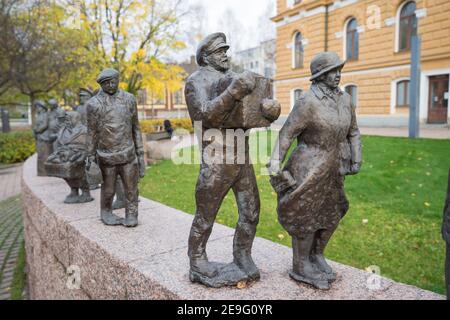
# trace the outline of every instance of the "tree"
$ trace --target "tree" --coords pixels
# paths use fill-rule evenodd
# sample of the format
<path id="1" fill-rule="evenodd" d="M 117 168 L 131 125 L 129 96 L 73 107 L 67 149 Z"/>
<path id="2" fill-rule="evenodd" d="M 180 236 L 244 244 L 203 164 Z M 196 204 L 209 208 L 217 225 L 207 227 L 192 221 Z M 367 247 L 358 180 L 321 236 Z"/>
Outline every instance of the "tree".
<path id="1" fill-rule="evenodd" d="M 177 66 L 165 63 L 161 58 L 170 51 L 184 48 L 184 43 L 178 40 L 178 26 L 179 20 L 183 14 L 179 9 L 180 0 L 143 0 L 139 1 L 131 0 L 120 0 L 116 1 L 104 0 L 93 0 L 89 1 L 69 0 L 69 4 L 78 8 L 81 14 L 82 28 L 89 36 L 89 51 L 98 52 L 96 65 L 102 67 L 111 66 L 120 71 L 122 77 L 121 87 L 135 95 L 142 88 L 148 89 L 157 95 L 162 95 L 166 85 L 174 86 L 176 90 L 181 87 L 182 69 Z"/>
<path id="2" fill-rule="evenodd" d="M 11 1 L 12 5 L 9 11 L 9 23 L 3 25 L 4 30 L 1 36 L 1 41 L 4 46 L 1 57 L 10 65 L 10 84 L 22 94 L 28 97 L 31 104 L 40 96 L 45 96 L 54 90 L 60 91 L 62 86 L 66 85 L 73 77 L 73 75 L 81 70 L 90 68 L 88 60 L 84 59 L 86 51 L 84 43 L 86 39 L 80 31 L 65 25 L 66 17 L 64 8 L 52 1 L 26 1 Z M 33 110 L 33 121 L 35 111 Z"/>
<path id="3" fill-rule="evenodd" d="M 18 4 L 19 0 L 0 0 L 0 96 L 2 96 L 5 92 L 9 90 L 12 84 L 12 67 L 14 64 L 11 58 L 10 49 L 12 49 L 14 39 L 10 33 L 13 22 L 13 11 L 14 7 Z"/>

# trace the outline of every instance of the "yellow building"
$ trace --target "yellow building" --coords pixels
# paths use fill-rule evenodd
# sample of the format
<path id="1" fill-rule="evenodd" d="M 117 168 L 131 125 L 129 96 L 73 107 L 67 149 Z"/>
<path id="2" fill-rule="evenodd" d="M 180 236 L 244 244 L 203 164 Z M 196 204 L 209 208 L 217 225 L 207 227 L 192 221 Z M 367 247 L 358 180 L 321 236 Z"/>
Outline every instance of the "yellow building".
<path id="1" fill-rule="evenodd" d="M 351 94 L 357 106 L 357 115 L 368 118 L 375 115 L 382 119 L 401 118 L 407 119 L 409 102 L 410 52 L 410 36 L 415 27 L 422 40 L 420 90 L 420 118 L 422 123 L 450 123 L 450 114 L 448 110 L 450 63 L 450 0 L 394 0 L 390 1 L 374 0 L 342 0 L 338 1 L 326 0 L 277 0 L 277 15 L 272 18 L 277 27 L 277 45 L 275 87 L 275 95 L 283 106 L 282 113 L 288 114 L 300 90 L 307 90 L 310 85 L 310 62 L 315 55 L 322 51 L 335 51 L 347 62 L 343 70 L 341 87 Z"/>

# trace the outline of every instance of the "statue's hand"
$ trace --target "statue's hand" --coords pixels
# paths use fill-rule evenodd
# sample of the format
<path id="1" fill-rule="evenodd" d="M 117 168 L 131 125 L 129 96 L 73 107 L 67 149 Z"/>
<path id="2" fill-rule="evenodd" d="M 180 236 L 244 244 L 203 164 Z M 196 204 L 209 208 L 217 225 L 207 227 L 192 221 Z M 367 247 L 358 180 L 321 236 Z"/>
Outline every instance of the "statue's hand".
<path id="1" fill-rule="evenodd" d="M 255 87 L 255 79 L 252 73 L 248 71 L 246 71 L 234 78 L 230 85 L 228 89 L 230 93 L 236 100 L 240 100 L 250 93 L 252 92 L 252 91 Z"/>
<path id="2" fill-rule="evenodd" d="M 139 177 L 142 178 L 145 176 L 146 166 L 143 154 L 138 157 L 139 169 Z"/>

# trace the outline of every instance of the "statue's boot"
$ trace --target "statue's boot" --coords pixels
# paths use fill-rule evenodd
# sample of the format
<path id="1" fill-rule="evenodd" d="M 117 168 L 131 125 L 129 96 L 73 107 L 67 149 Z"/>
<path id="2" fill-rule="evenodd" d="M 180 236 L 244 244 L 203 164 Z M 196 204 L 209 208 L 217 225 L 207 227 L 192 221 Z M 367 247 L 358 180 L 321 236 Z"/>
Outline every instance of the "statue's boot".
<path id="1" fill-rule="evenodd" d="M 122 225 L 123 223 L 123 218 L 120 217 L 116 215 L 111 212 L 106 211 L 102 211 L 101 214 L 101 219 L 104 224 L 112 226 L 118 225 Z"/>
<path id="2" fill-rule="evenodd" d="M 79 197 L 78 188 L 76 188 L 72 187 L 71 190 L 70 194 L 65 198 L 64 203 L 71 204 L 78 203 L 79 201 Z"/>
<path id="3" fill-rule="evenodd" d="M 335 229 L 319 230 L 317 233 L 316 231 L 315 240 L 311 251 L 310 260 L 318 269 L 320 271 L 324 273 L 327 279 L 331 282 L 335 281 L 337 276 L 333 271 L 331 267 L 327 262 L 323 254 L 326 247 L 329 241 L 335 230 Z"/>
<path id="4" fill-rule="evenodd" d="M 124 222 L 123 220 L 123 225 L 130 228 L 135 227 L 138 225 L 138 213 L 136 212 L 132 212 L 134 213 L 126 213 L 126 216 Z"/>
<path id="5" fill-rule="evenodd" d="M 88 189 L 82 190 L 82 194 L 79 197 L 79 203 L 84 203 L 93 201 L 95 199 L 91 196 L 89 188 Z"/>
<path id="6" fill-rule="evenodd" d="M 316 266 L 318 270 L 325 274 L 327 280 L 332 281 L 330 282 L 335 281 L 337 276 L 322 254 L 312 254 L 310 258 L 310 261 Z"/>
<path id="7" fill-rule="evenodd" d="M 296 262 L 293 266 L 293 270 L 289 273 L 290 277 L 297 281 L 306 283 L 312 285 L 318 289 L 325 290 L 330 290 L 330 285 L 327 277 L 310 262 L 309 259 L 305 258 Z"/>
<path id="8" fill-rule="evenodd" d="M 248 277 L 252 280 L 256 280 L 260 279 L 260 274 L 259 270 L 255 264 L 248 250 L 241 250 L 239 251 L 234 253 L 234 262 L 242 271 L 246 273 Z"/>
<path id="9" fill-rule="evenodd" d="M 330 284 L 326 277 L 310 260 L 310 256 L 313 246 L 315 238 L 315 233 L 305 234 L 303 238 L 299 238 L 295 236 L 292 237 L 293 261 L 293 269 L 289 274 L 291 278 L 297 281 L 309 284 L 321 290 L 330 290 Z"/>
<path id="10" fill-rule="evenodd" d="M 208 261 L 206 254 L 205 255 L 199 258 L 191 258 L 190 261 L 190 274 L 191 282 L 194 277 L 195 273 L 209 278 L 213 278 L 217 276 L 218 274 L 218 270 L 216 265 Z"/>

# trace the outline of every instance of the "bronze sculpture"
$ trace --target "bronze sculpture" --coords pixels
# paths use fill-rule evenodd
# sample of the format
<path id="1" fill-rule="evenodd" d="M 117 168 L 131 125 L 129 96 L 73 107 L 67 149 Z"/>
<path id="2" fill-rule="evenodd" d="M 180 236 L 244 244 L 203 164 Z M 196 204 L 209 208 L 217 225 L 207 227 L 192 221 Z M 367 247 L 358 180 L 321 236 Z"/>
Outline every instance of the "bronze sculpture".
<path id="1" fill-rule="evenodd" d="M 312 83 L 310 90 L 302 93 L 281 130 L 269 164 L 269 171 L 272 175 L 271 182 L 278 195 L 278 205 L 277 209 L 279 221 L 292 237 L 293 257 L 293 269 L 289 274 L 294 280 L 310 284 L 320 289 L 330 289 L 330 283 L 336 279 L 336 275 L 324 258 L 324 250 L 340 221 L 348 211 L 349 205 L 344 192 L 344 176 L 359 173 L 361 162 L 361 150 L 360 135 L 355 116 L 355 108 L 352 104 L 350 95 L 340 90 L 338 86 L 340 81 L 341 71 L 345 63 L 341 61 L 336 53 L 324 52 L 315 56 L 311 63 Z M 296 139 L 298 143 L 284 167 L 280 170 L 291 144 Z"/>
<path id="2" fill-rule="evenodd" d="M 444 209 L 444 213 L 442 229 L 442 236 L 446 244 L 446 254 L 445 271 L 446 285 L 447 299 L 450 300 L 450 171 L 449 169 L 448 181 L 448 185 L 446 201 Z"/>
<path id="3" fill-rule="evenodd" d="M 74 111 L 80 113 L 82 123 L 87 126 L 87 119 L 86 104 L 89 99 L 93 96 L 93 93 L 88 89 L 84 88 L 80 88 L 79 93 L 79 105 L 74 108 Z"/>
<path id="4" fill-rule="evenodd" d="M 245 136 L 244 163 L 236 163 L 239 151 L 234 149 L 234 143 L 231 147 L 226 145 L 225 139 L 215 137 L 214 141 L 204 137 L 209 128 L 219 130 L 225 138 L 227 128 L 248 128 L 262 126 L 275 120 L 280 110 L 278 102 L 269 99 L 271 93 L 260 89 L 265 95 L 245 100 L 246 97 L 251 95 L 257 85 L 257 75 L 247 72 L 236 74 L 231 71 L 227 53 L 229 47 L 226 43 L 226 37 L 222 32 L 208 35 L 199 45 L 196 58 L 200 69 L 187 78 L 185 93 L 189 114 L 193 122 L 201 122 L 202 132 L 196 132 L 202 150 L 211 150 L 211 147 L 224 148 L 225 153 L 231 154 L 234 161 L 228 164 L 223 157 L 212 163 L 207 160 L 214 156 L 202 151 L 200 171 L 196 187 L 196 212 L 189 236 L 190 281 L 213 287 L 220 287 L 226 285 L 234 285 L 241 281 L 260 279 L 260 273 L 251 256 L 252 246 L 259 218 L 260 204 L 259 194 L 253 167 L 249 160 L 248 136 Z M 231 188 L 234 192 L 238 206 L 239 218 L 236 228 L 233 245 L 234 263 L 226 264 L 209 262 L 206 252 L 206 247 L 217 213 L 224 198 Z M 263 117 L 266 109 L 270 120 Z M 249 112 L 256 116 L 247 117 Z M 261 87 L 267 83 L 261 80 Z"/>
<path id="5" fill-rule="evenodd" d="M 53 145 L 49 135 L 49 129 L 48 131 L 49 121 L 49 116 L 47 108 L 45 104 L 41 101 L 34 101 L 34 107 L 36 108 L 37 114 L 35 123 L 33 127 L 33 132 L 36 140 L 37 160 L 37 176 L 45 176 L 47 175 L 44 164 L 49 155 L 51 154 L 53 149 Z"/>
<path id="6" fill-rule="evenodd" d="M 64 126 L 65 112 L 62 108 L 60 108 L 58 103 L 56 99 L 50 99 L 48 102 L 49 124 L 48 128 L 51 141 L 55 142 L 58 136 L 60 129 Z"/>
<path id="7" fill-rule="evenodd" d="M 135 227 L 138 223 L 138 184 L 139 178 L 144 176 L 145 169 L 143 144 L 138 117 L 136 100 L 134 96 L 118 88 L 119 82 L 119 71 L 112 69 L 104 69 L 96 79 L 102 89 L 87 102 L 88 142 L 88 154 L 87 169 L 93 162 L 98 163 L 104 179 L 101 188 L 101 220 L 107 225 L 123 225 L 129 227 Z M 124 220 L 114 214 L 112 205 L 118 176 L 120 176 L 124 187 L 126 202 L 126 215 Z"/>
<path id="8" fill-rule="evenodd" d="M 71 192 L 66 198 L 64 202 L 69 204 L 72 203 L 82 203 L 89 202 L 94 200 L 90 194 L 89 184 L 87 182 L 84 166 L 87 154 L 87 127 L 82 123 L 80 114 L 73 111 L 66 114 L 65 121 L 65 125 L 59 132 L 55 145 L 55 150 L 48 158 L 45 165 L 48 175 L 63 178 L 71 188 Z M 81 194 L 78 193 L 80 189 Z"/>

